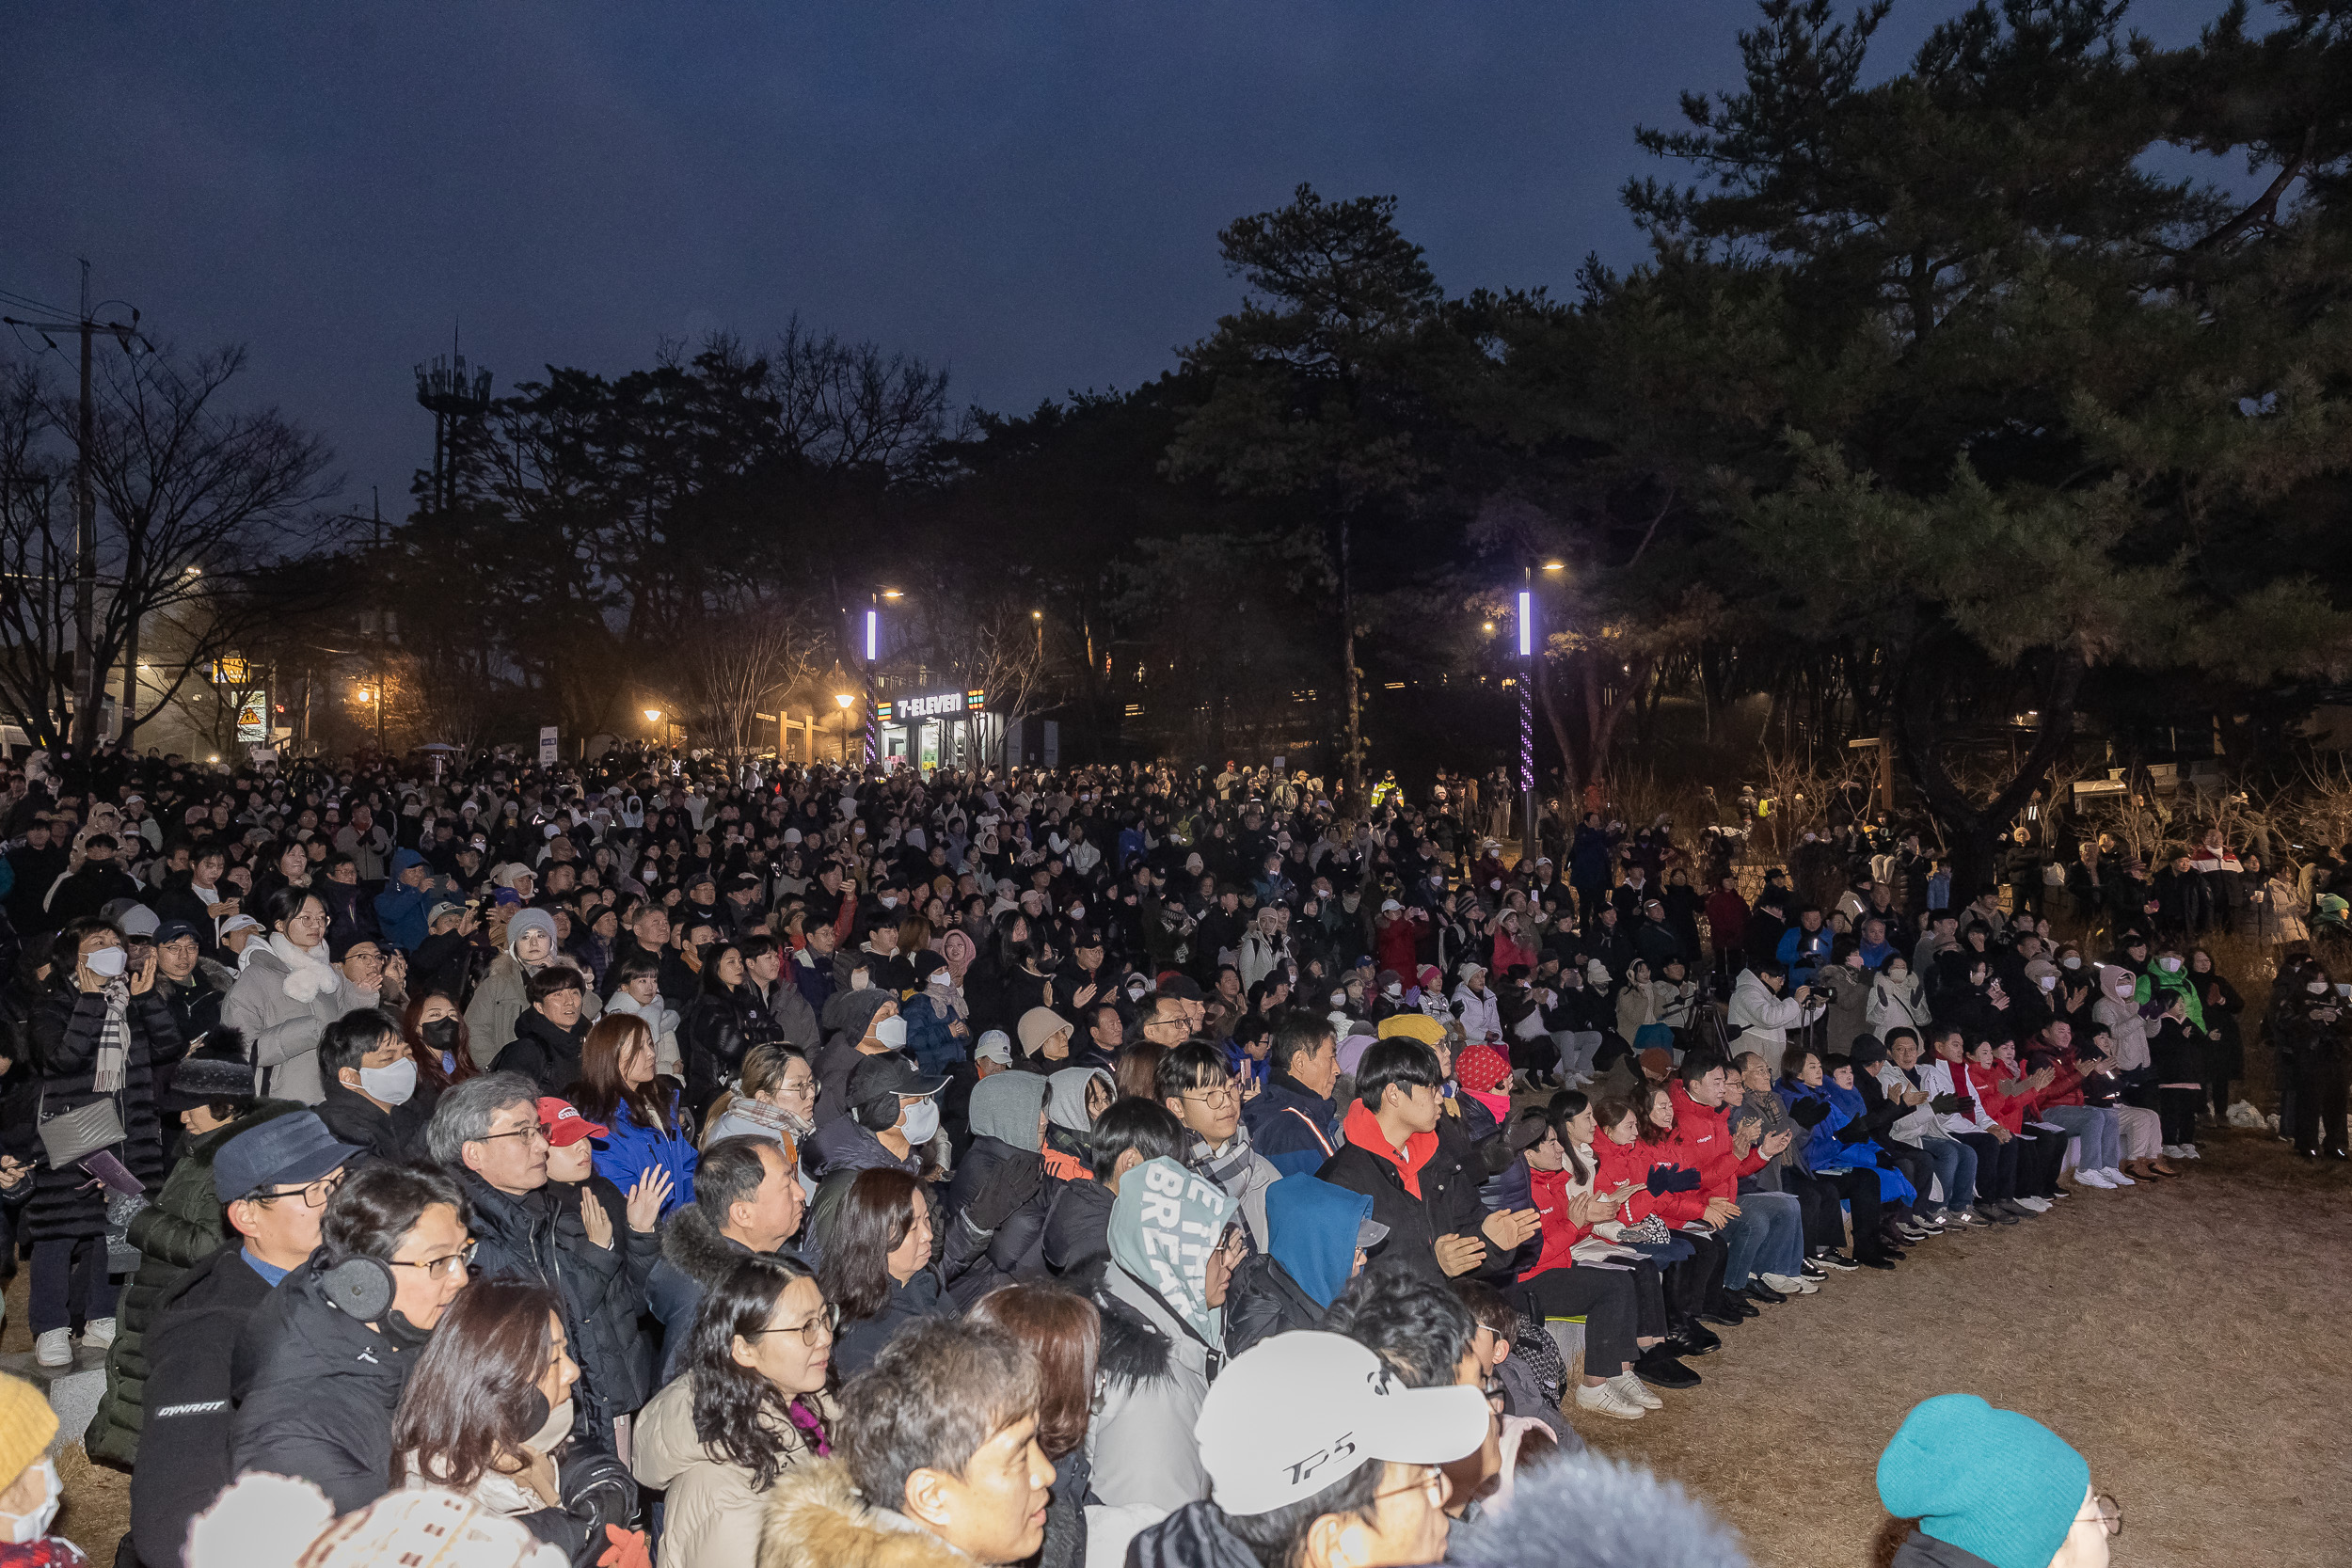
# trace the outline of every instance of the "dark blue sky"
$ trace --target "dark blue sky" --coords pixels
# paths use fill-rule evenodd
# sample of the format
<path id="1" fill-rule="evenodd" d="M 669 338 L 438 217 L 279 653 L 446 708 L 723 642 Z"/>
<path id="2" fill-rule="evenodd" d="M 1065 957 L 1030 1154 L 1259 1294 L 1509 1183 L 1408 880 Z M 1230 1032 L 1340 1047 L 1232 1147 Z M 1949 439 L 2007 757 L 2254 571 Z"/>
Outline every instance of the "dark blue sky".
<path id="1" fill-rule="evenodd" d="M 1554 4 L 942 4 L 616 3 L 136 5 L 91 3 L 15 8 L 0 97 L 0 289 L 71 307 L 79 254 L 91 258 L 96 293 L 136 303 L 152 336 L 191 349 L 241 341 L 252 352 L 246 399 L 274 402 L 332 440 L 355 506 L 380 482 L 388 512 L 405 512 L 408 473 L 430 457 L 430 419 L 412 403 L 411 366 L 448 346 L 453 320 L 503 388 L 552 362 L 616 372 L 649 361 L 659 340 L 726 326 L 761 338 L 790 316 L 947 364 L 958 400 L 1017 412 L 1073 388 L 1129 386 L 1155 374 L 1239 297 L 1216 257 L 1214 231 L 1236 214 L 1278 206 L 1302 179 L 1330 197 L 1391 193 L 1448 288 L 1543 283 L 1564 291 L 1586 251 L 1622 264 L 1640 253 L 1613 192 L 1645 167 L 1631 128 L 1673 119 L 1677 90 L 1732 86 L 1749 0 L 1554 0 Z M 1887 73 L 1958 0 L 1904 0 L 1873 55 Z M 2222 0 L 2141 0 L 2136 22 L 2164 43 L 2185 42 Z"/>

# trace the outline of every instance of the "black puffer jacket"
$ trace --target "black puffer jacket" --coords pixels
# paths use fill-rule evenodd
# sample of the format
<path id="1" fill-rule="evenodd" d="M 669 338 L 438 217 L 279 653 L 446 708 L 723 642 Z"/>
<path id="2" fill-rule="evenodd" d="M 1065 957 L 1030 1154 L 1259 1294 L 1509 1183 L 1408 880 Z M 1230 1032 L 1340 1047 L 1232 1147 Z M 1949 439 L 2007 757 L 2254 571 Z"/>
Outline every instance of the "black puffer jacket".
<path id="1" fill-rule="evenodd" d="M 610 1249 L 590 1242 L 580 1210 L 581 1188 L 552 1183 L 523 1196 L 505 1194 L 467 1169 L 458 1176 L 473 1210 L 477 1276 L 520 1279 L 542 1286 L 557 1295 L 573 1354 L 582 1372 L 575 1392 L 574 1438 L 607 1452 L 613 1450 L 613 1418 L 637 1410 L 651 1394 L 650 1359 L 637 1323 L 660 1245 L 655 1235 L 629 1230 L 619 1191 L 601 1178 L 591 1177 L 586 1187 L 603 1204 L 613 1231 Z"/>
<path id="2" fill-rule="evenodd" d="M 136 1462 L 150 1362 L 144 1338 L 164 1301 L 184 1275 L 230 1239 L 212 1178 L 213 1158 L 223 1145 L 247 1129 L 303 1108 L 291 1101 L 264 1101 L 246 1116 L 184 1143 L 183 1152 L 151 1204 L 132 1218 L 125 1240 L 141 1254 L 138 1269 L 122 1293 L 118 1311 L 117 1336 L 106 1354 L 107 1387 L 84 1436 L 90 1456 L 128 1467 Z"/>
<path id="3" fill-rule="evenodd" d="M 687 1099 L 700 1119 L 717 1096 L 739 1077 L 744 1056 L 754 1046 L 783 1042 L 784 1031 L 748 986 L 729 990 L 706 988 L 689 1006 L 679 1030 L 679 1041 L 685 1063 Z"/>
<path id="4" fill-rule="evenodd" d="M 52 990 L 33 1012 L 30 1030 L 32 1064 L 40 1080 L 40 1117 L 53 1117 L 103 1099 L 92 1087 L 100 1037 L 107 1012 L 103 993 L 83 993 L 71 986 L 71 968 L 62 962 L 56 972 L 68 975 L 67 983 Z M 151 1191 L 164 1177 L 161 1128 L 153 1093 L 156 1071 L 176 1062 L 185 1052 L 167 1002 L 152 990 L 130 997 L 126 1011 L 127 1051 L 119 1107 L 127 1138 L 112 1151 Z M 53 1170 L 44 1158 L 37 1167 L 23 1236 L 34 1242 L 103 1237 L 108 1229 L 104 1193 L 77 1166 Z"/>
<path id="5" fill-rule="evenodd" d="M 1116 1196 L 1097 1179 L 1064 1181 L 1055 1186 L 1041 1241 L 1041 1259 L 1054 1276 L 1070 1279 L 1099 1272 L 1108 1259 L 1108 1226 Z"/>
<path id="6" fill-rule="evenodd" d="M 1395 1161 L 1349 1141 L 1315 1173 L 1321 1180 L 1374 1198 L 1373 1219 L 1390 1228 L 1375 1257 L 1401 1259 L 1421 1276 L 1441 1283 L 1448 1280 L 1435 1259 L 1435 1242 L 1449 1234 L 1478 1235 L 1489 1212 L 1479 1196 L 1486 1175 L 1478 1147 L 1440 1117 L 1436 1148 L 1418 1173 L 1419 1197 L 1406 1188 Z M 1481 1237 L 1486 1253 L 1475 1274 L 1499 1281 L 1507 1279 L 1512 1256 Z"/>
<path id="7" fill-rule="evenodd" d="M 967 1249 L 985 1234 L 986 1242 L 960 1273 L 952 1273 L 954 1296 L 967 1306 L 1001 1284 L 1045 1276 L 1042 1256 L 1045 1224 L 1057 1182 L 1045 1178 L 1026 1201 L 998 1227 L 966 1235 Z M 952 1224 L 963 1225 L 966 1207 L 987 1187 L 990 1178 L 1011 1160 L 1038 1162 L 1039 1156 L 989 1135 L 976 1138 L 957 1166 L 947 1189 L 945 1207 Z M 950 1235 L 948 1253 L 961 1253 Z"/>
<path id="8" fill-rule="evenodd" d="M 222 1246 L 185 1272 L 161 1300 L 146 1340 L 154 1368 L 144 1383 L 146 1454 L 131 1472 L 131 1528 L 140 1562 L 152 1564 L 180 1563 L 189 1524 L 232 1479 L 231 1440 L 234 1426 L 232 1360 L 245 1324 L 269 1298 L 272 1286 L 242 1259 L 241 1243 Z"/>
<path id="9" fill-rule="evenodd" d="M 231 1476 L 259 1470 L 307 1481 L 322 1489 L 339 1514 L 360 1508 L 389 1490 L 390 1432 L 399 1399 L 422 1346 L 379 1333 L 332 1306 L 308 1262 L 296 1270 L 247 1318 L 235 1348 L 231 1372 L 236 1406 L 231 1450 Z"/>
<path id="10" fill-rule="evenodd" d="M 325 1098 L 314 1109 L 336 1138 L 384 1160 L 397 1162 L 429 1158 L 425 1135 L 435 1097 L 423 1092 L 423 1086 L 406 1101 L 387 1113 L 371 1101 L 337 1081 L 325 1085 Z"/>
<path id="11" fill-rule="evenodd" d="M 1225 1527 L 1219 1513 L 1210 1501 L 1190 1502 L 1131 1538 L 1127 1555 L 1128 1568 L 1259 1568 L 1259 1560 L 1251 1549 Z"/>
<path id="12" fill-rule="evenodd" d="M 695 1204 L 690 1202 L 674 1211 L 660 1231 L 658 1243 L 659 1259 L 652 1267 L 644 1290 L 649 1311 L 662 1326 L 659 1383 L 664 1386 L 681 1374 L 700 1301 L 738 1264 L 754 1254 L 751 1249 L 721 1232 Z"/>
<path id="13" fill-rule="evenodd" d="M 545 1096 L 560 1096 L 580 1078 L 583 1045 L 590 1025 L 584 1018 L 567 1031 L 561 1028 L 535 1007 L 526 1008 L 517 1021 L 516 1037 L 499 1053 L 492 1064 L 493 1071 L 518 1073 L 532 1080 Z"/>
<path id="14" fill-rule="evenodd" d="M 1268 1254 L 1251 1254 L 1233 1271 L 1225 1303 L 1224 1341 L 1228 1356 L 1237 1356 L 1263 1339 L 1280 1333 L 1316 1328 L 1325 1309 L 1302 1290 L 1275 1258 Z"/>

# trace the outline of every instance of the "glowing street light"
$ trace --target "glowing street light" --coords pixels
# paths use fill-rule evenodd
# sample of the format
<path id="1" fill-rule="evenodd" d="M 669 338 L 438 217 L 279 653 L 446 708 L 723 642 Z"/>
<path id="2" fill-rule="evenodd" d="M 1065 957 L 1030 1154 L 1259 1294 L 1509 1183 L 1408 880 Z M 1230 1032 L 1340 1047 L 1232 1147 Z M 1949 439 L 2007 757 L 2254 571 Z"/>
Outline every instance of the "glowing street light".
<path id="1" fill-rule="evenodd" d="M 644 717 L 648 722 L 659 722 L 662 716 L 661 710 L 655 708 L 643 709 Z"/>
<path id="2" fill-rule="evenodd" d="M 1548 573 L 1557 573 L 1565 571 L 1565 562 L 1553 561 L 1543 563 L 1542 570 Z"/>

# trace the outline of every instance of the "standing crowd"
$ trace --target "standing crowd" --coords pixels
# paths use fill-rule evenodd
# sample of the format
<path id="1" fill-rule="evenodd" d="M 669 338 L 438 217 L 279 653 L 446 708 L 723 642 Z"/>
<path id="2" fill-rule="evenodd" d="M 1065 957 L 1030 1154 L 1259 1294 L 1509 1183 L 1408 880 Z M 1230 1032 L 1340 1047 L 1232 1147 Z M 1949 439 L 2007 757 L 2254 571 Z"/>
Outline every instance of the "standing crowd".
<path id="1" fill-rule="evenodd" d="M 5 901 L 13 946 L 0 1172 L 42 1365 L 103 1352 L 108 1393 L 86 1438 L 92 1456 L 133 1469 L 128 1563 L 228 1562 L 262 1477 L 310 1489 L 265 1507 L 348 1544 L 450 1521 L 578 1564 L 1120 1563 L 1180 1568 L 1540 1560 L 1524 1496 L 1564 1522 L 1589 1508 L 1698 1539 L 1712 1520 L 1585 1455 L 1568 1414 L 1630 1422 L 1692 1391 L 1744 1323 L 1859 1270 L 1888 1270 L 1952 1227 L 2027 1224 L 2075 1194 L 2177 1178 L 2231 1104 L 2246 1005 L 2185 928 L 2118 918 L 2095 958 L 2024 900 L 1924 904 L 1881 853 L 1769 876 L 1752 902 L 1722 867 L 1691 864 L 1664 822 L 1632 832 L 1591 816 L 1535 862 L 1512 865 L 1436 794 L 1343 819 L 1310 781 L 1116 768 L 990 775 L 679 769 L 660 757 L 537 770 L 487 758 L 441 784 L 392 768 L 244 772 L 124 757 L 8 779 Z M 2343 1148 L 2340 988 L 2309 956 L 2288 970 L 2266 1023 L 2280 1051 L 2338 1063 L 2302 1102 Z"/>

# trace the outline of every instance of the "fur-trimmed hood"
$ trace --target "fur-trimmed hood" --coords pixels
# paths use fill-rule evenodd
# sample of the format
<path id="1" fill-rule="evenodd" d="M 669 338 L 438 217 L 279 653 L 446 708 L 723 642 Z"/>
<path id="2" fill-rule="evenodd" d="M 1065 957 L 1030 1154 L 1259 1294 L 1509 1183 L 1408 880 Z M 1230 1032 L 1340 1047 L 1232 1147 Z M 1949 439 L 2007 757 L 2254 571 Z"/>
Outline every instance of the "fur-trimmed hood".
<path id="1" fill-rule="evenodd" d="M 751 1254 L 749 1249 L 721 1234 L 697 1206 L 690 1202 L 677 1209 L 660 1230 L 660 1252 L 665 1260 L 707 1292 L 717 1288 L 733 1267 Z"/>
<path id="2" fill-rule="evenodd" d="M 771 1492 L 758 1559 L 762 1568 L 971 1568 L 975 1560 L 927 1531 L 893 1527 L 860 1498 L 842 1460 L 831 1459 L 790 1469 Z"/>

